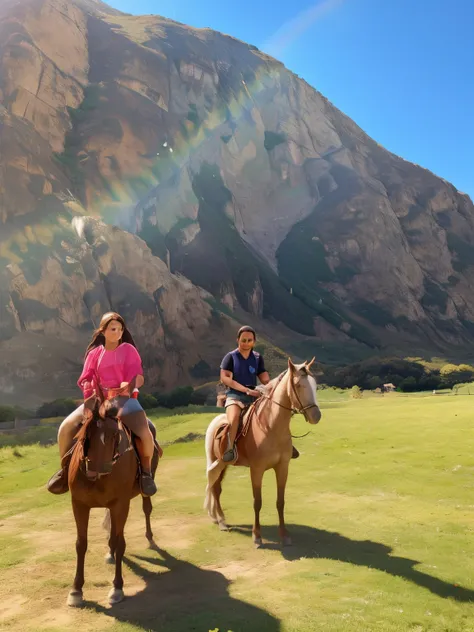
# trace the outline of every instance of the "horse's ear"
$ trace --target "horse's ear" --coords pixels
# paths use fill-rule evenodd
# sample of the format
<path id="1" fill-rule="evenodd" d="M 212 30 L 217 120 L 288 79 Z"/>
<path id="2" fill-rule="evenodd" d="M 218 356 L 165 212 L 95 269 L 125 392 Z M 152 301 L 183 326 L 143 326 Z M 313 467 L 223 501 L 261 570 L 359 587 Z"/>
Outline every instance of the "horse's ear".
<path id="1" fill-rule="evenodd" d="M 291 359 L 292 358 L 288 358 L 288 369 L 292 372 L 293 372 L 297 369 L 296 368 L 294 364 Z"/>
<path id="2" fill-rule="evenodd" d="M 315 361 L 315 357 L 313 357 L 311 361 L 309 363 L 305 363 L 307 364 L 307 369 L 310 370 L 312 365 L 313 365 Z"/>

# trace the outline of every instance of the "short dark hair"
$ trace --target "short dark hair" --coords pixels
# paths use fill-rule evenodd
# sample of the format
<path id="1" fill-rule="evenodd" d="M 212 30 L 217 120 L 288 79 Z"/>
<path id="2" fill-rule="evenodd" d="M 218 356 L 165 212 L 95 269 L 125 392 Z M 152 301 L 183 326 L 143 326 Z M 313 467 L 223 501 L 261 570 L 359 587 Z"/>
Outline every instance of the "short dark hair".
<path id="1" fill-rule="evenodd" d="M 237 335 L 237 339 L 239 340 L 243 333 L 252 333 L 254 337 L 255 341 L 257 337 L 255 331 L 252 327 L 248 326 L 244 326 L 240 328 Z"/>

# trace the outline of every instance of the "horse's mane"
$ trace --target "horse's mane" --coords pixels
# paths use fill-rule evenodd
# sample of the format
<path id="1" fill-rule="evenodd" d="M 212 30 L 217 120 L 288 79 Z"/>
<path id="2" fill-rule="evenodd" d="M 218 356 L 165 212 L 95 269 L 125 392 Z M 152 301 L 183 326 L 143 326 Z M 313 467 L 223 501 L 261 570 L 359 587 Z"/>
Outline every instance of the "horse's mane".
<path id="1" fill-rule="evenodd" d="M 265 385 L 259 387 L 260 390 L 264 390 L 266 394 L 267 394 L 272 391 L 275 387 L 283 378 L 288 371 L 288 369 L 286 369 L 283 371 L 269 382 Z"/>
<path id="2" fill-rule="evenodd" d="M 264 395 L 263 402 L 261 398 L 255 402 L 258 406 L 259 410 L 263 410 L 268 403 L 271 396 L 278 385 L 283 379 L 290 369 L 286 369 L 278 375 L 265 385 L 257 386 L 258 390 L 262 391 Z M 312 375 L 306 364 L 302 367 L 307 375 Z"/>
<path id="3" fill-rule="evenodd" d="M 84 410 L 84 420 L 83 424 L 75 436 L 76 442 L 73 451 L 69 467 L 69 484 L 76 478 L 80 465 L 84 457 L 84 445 L 91 423 L 97 420 L 98 414 L 98 406 L 96 401 L 93 410 L 87 409 Z"/>

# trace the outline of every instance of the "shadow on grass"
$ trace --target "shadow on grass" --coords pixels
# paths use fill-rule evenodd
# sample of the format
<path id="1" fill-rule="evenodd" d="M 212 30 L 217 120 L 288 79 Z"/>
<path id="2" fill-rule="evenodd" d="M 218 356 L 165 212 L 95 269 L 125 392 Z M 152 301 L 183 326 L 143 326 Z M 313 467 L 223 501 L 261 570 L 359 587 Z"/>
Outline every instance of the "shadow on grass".
<path id="1" fill-rule="evenodd" d="M 353 540 L 336 532 L 332 532 L 301 525 L 290 524 L 286 526 L 291 534 L 295 546 L 281 548 L 277 527 L 262 528 L 262 534 L 267 541 L 262 548 L 281 551 L 284 558 L 290 561 L 294 561 L 302 558 L 319 559 L 328 559 L 379 570 L 396 577 L 402 578 L 428 590 L 442 598 L 449 598 L 459 602 L 469 602 L 474 601 L 474 591 L 442 580 L 420 571 L 415 568 L 419 561 L 391 555 L 392 548 L 384 544 L 367 540 Z M 252 534 L 252 527 L 248 525 L 237 525 L 230 527 L 232 531 L 240 533 L 251 538 Z"/>
<path id="2" fill-rule="evenodd" d="M 280 621 L 265 611 L 245 602 L 231 597 L 228 591 L 231 582 L 223 575 L 216 571 L 202 569 L 189 562 L 175 558 L 166 551 L 155 545 L 154 550 L 160 557 L 154 555 L 126 557 L 124 562 L 133 573 L 144 580 L 146 584 L 145 589 L 112 608 L 105 608 L 95 603 L 89 602 L 85 605 L 95 611 L 111 617 L 118 622 L 130 624 L 141 630 L 149 632 L 189 632 L 193 631 L 206 632 L 217 629 L 221 632 L 246 630 L 246 632 L 281 632 Z M 151 566 L 153 570 L 144 569 L 144 564 Z"/>

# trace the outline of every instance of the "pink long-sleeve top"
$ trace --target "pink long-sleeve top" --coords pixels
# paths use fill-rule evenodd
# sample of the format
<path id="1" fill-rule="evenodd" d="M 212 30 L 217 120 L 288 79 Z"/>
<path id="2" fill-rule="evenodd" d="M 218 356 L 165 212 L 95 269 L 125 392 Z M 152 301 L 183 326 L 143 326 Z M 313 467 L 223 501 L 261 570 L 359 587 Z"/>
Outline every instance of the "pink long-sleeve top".
<path id="1" fill-rule="evenodd" d="M 93 386 L 97 383 L 97 378 L 101 389 L 119 388 L 122 382 L 130 382 L 136 375 L 143 375 L 143 371 L 141 359 L 136 348 L 132 345 L 128 343 L 122 343 L 115 350 L 111 351 L 106 350 L 102 345 L 90 351 L 86 358 L 82 373 L 78 381 L 78 385 L 83 391 L 85 398 L 89 397 L 92 393 Z"/>

